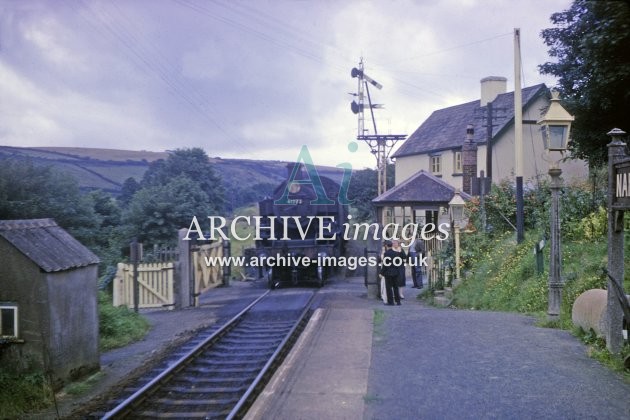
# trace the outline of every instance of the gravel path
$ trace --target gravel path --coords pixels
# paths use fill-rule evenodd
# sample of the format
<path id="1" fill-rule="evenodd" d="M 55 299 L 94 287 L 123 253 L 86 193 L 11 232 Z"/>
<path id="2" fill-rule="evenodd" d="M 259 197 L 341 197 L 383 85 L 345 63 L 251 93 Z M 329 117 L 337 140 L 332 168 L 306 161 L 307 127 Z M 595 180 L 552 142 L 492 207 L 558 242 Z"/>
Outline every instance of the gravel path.
<path id="1" fill-rule="evenodd" d="M 514 314 L 429 308 L 409 298 L 401 307 L 382 307 L 385 314 L 383 325 L 375 329 L 365 415 L 365 419 L 470 418 L 590 418 L 615 419 L 630 418 L 630 385 L 618 375 L 587 356 L 585 346 L 565 331 L 535 327 L 533 318 Z"/>

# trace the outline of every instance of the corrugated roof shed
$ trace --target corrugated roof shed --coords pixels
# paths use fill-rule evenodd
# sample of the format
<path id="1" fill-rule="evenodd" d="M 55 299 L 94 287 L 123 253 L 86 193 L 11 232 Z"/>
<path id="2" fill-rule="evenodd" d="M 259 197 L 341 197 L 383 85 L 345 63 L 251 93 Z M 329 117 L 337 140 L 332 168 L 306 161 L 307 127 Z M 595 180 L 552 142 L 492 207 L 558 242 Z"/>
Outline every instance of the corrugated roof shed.
<path id="1" fill-rule="evenodd" d="M 424 170 L 421 170 L 400 184 L 392 188 L 371 201 L 377 206 L 415 206 L 430 209 L 445 205 L 451 200 L 455 192 L 455 188 L 439 178 Z M 465 200 L 472 198 L 464 192 L 460 192 L 461 197 Z"/>
<path id="2" fill-rule="evenodd" d="M 399 157 L 418 154 L 437 152 L 461 147 L 465 139 L 467 125 L 472 124 L 475 130 L 474 141 L 481 143 L 486 142 L 485 113 L 486 106 L 480 107 L 480 101 L 477 100 L 462 104 L 434 111 L 431 115 L 414 133 L 410 135 L 400 148 L 394 153 L 393 157 Z M 499 115 L 503 117 L 495 121 L 496 125 L 493 128 L 493 138 L 513 123 L 514 117 L 514 92 L 508 92 L 497 96 L 492 103 L 493 108 L 503 109 Z M 536 98 L 543 94 L 547 94 L 547 88 L 543 83 L 522 89 L 522 98 L 523 108 L 527 108 Z"/>
<path id="3" fill-rule="evenodd" d="M 99 258 L 62 228 L 57 225 L 53 219 L 30 219 L 28 220 L 0 220 L 0 235 L 41 268 L 44 272 L 55 272 L 99 263 Z"/>

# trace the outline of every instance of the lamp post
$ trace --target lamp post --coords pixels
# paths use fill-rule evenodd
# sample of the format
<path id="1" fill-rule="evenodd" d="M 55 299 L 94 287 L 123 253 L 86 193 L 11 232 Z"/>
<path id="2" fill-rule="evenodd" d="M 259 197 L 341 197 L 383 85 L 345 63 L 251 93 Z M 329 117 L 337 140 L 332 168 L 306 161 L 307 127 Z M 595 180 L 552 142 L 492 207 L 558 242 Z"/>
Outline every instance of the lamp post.
<path id="1" fill-rule="evenodd" d="M 449 206 L 451 214 L 452 223 L 454 227 L 455 251 L 455 257 L 456 279 L 460 280 L 460 241 L 459 239 L 460 229 L 459 225 L 464 218 L 464 210 L 465 202 L 462 198 L 459 190 L 456 190 L 453 197 L 449 202 Z"/>
<path id="2" fill-rule="evenodd" d="M 559 195 L 562 188 L 562 182 L 560 178 L 562 171 L 555 162 L 550 162 L 549 174 L 551 178 L 552 203 L 550 217 L 550 259 L 549 278 L 548 317 L 549 321 L 559 319 L 562 297 L 562 281 L 561 274 L 562 268 L 560 222 L 560 210 Z M 564 152 L 567 147 L 571 124 L 574 118 L 561 106 L 558 91 L 551 91 L 552 98 L 547 112 L 538 122 L 541 128 L 544 145 L 547 152 L 555 151 Z"/>

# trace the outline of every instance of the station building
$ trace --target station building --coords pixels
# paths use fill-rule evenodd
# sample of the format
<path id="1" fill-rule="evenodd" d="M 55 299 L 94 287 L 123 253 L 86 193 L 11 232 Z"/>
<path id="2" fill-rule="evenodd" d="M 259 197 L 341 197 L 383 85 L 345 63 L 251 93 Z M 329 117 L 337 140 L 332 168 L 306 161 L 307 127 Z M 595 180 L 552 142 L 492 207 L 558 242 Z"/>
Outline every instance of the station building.
<path id="1" fill-rule="evenodd" d="M 100 259 L 51 219 L 31 219 L 27 220 L 1 220 L 0 226 L 0 366 L 11 366 L 14 370 L 43 369 L 52 373 L 55 389 L 68 381 L 99 369 L 99 331 L 97 297 L 97 265 Z"/>

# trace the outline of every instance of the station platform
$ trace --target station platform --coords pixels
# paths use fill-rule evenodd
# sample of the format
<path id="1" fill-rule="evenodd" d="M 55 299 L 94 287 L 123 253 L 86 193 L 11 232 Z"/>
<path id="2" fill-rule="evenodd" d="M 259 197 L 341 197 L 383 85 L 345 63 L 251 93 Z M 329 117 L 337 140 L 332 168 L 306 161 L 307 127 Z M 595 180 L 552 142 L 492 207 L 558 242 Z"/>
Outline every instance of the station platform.
<path id="1" fill-rule="evenodd" d="M 325 287 L 321 292 L 332 296 L 313 315 L 309 323 L 280 368 L 246 415 L 245 419 L 389 419 L 570 418 L 630 418 L 630 382 L 588 356 L 588 348 L 567 331 L 536 326 L 536 318 L 521 314 L 434 308 L 417 299 L 420 290 L 408 287 L 404 289 L 405 298 L 401 306 L 384 306 L 380 300 L 367 297 L 361 278 L 346 278 Z"/>
<path id="2" fill-rule="evenodd" d="M 340 419 L 344 418 L 353 419 L 362 418 L 364 409 L 364 398 L 367 393 L 369 371 L 371 359 L 373 311 L 368 309 L 319 308 L 315 310 L 308 324 L 285 360 L 246 415 L 244 419 Z"/>

